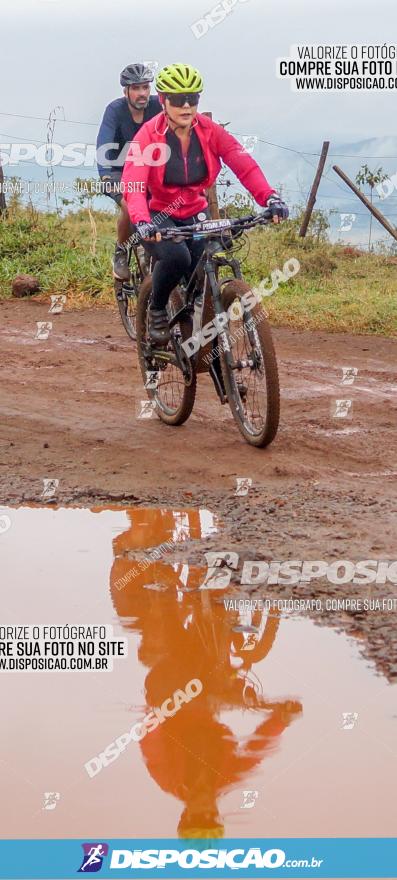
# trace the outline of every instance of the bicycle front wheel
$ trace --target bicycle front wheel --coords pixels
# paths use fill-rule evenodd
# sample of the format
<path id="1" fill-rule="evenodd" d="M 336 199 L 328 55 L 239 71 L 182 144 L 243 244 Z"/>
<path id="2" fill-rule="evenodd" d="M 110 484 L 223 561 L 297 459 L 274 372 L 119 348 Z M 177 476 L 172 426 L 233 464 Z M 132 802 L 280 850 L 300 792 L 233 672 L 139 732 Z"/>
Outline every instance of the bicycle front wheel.
<path id="1" fill-rule="evenodd" d="M 241 302 L 242 296 L 250 290 L 249 284 L 239 279 L 226 283 L 222 292 L 222 301 L 224 309 L 229 314 L 228 333 L 230 352 L 222 351 L 220 355 L 223 378 L 231 412 L 242 435 L 249 444 L 258 447 L 264 447 L 270 444 L 276 436 L 279 424 L 280 396 L 277 362 L 270 327 L 265 310 L 259 303 L 250 309 Z"/>

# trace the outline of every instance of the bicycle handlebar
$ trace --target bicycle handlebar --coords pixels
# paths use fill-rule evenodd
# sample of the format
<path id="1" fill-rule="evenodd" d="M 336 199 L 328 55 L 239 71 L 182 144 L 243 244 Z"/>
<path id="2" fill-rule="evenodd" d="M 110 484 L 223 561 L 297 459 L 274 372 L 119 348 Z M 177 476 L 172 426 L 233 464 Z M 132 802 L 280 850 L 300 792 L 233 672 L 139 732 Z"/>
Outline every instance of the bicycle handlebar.
<path id="1" fill-rule="evenodd" d="M 157 230 L 156 239 L 159 234 L 162 240 L 169 240 L 176 237 L 204 237 L 208 238 L 213 237 L 217 237 L 224 232 L 231 231 L 241 231 L 257 225 L 265 225 L 271 222 L 273 216 L 271 209 L 265 209 L 260 215 L 248 215 L 241 218 L 229 219 L 209 220 L 201 221 L 190 226 L 180 227 L 167 227 Z"/>

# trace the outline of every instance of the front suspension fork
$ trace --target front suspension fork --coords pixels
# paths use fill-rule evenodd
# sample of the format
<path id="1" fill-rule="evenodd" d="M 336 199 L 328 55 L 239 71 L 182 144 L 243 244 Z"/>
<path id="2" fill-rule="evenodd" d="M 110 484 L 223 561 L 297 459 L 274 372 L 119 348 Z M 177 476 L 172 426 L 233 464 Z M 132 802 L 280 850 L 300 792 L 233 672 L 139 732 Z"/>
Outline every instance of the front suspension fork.
<path id="1" fill-rule="evenodd" d="M 214 307 L 215 317 L 221 319 L 222 328 L 218 332 L 217 337 L 219 341 L 219 345 L 224 355 L 227 364 L 230 370 L 235 368 L 229 341 L 229 334 L 224 320 L 225 312 L 223 307 L 220 288 L 217 279 L 215 269 L 211 260 L 206 265 L 206 272 L 210 285 Z"/>

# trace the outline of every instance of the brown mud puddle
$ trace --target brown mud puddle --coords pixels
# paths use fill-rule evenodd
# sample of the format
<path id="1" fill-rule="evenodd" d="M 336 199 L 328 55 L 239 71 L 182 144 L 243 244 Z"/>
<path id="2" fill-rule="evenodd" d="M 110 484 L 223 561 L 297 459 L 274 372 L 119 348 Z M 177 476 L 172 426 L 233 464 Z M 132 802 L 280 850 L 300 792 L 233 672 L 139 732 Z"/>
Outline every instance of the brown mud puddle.
<path id="1" fill-rule="evenodd" d="M 216 837 L 393 836 L 396 775 L 397 689 L 360 656 L 356 641 L 303 617 L 263 612 L 243 615 L 224 606 L 230 591 L 206 590 L 204 556 L 189 565 L 189 548 L 201 542 L 204 549 L 211 547 L 221 526 L 207 509 L 9 509 L 10 527 L 0 535 L 2 623 L 113 624 L 115 636 L 128 638 L 129 657 L 115 661 L 113 672 L 24 673 L 0 675 L 3 711 L 9 722 L 0 729 L 4 804 L 3 837 L 81 837 L 92 837 Z M 118 751 L 107 748 L 134 728 L 144 734 Z M 148 732 L 141 724 L 154 709 L 163 719 Z M 192 680 L 200 683 L 201 691 L 188 701 L 181 696 Z M 43 809 L 45 791 L 60 794 L 54 809 Z"/>

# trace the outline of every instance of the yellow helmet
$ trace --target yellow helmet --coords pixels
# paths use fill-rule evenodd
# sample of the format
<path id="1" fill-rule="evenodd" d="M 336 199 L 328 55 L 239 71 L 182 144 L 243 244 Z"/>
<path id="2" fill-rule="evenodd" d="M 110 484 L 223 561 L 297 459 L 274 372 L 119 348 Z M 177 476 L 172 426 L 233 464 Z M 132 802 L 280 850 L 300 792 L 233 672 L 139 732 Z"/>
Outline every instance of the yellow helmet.
<path id="1" fill-rule="evenodd" d="M 176 63 L 162 68 L 156 78 L 156 88 L 158 92 L 163 93 L 177 94 L 190 93 L 200 93 L 203 89 L 203 80 L 199 71 L 191 65 L 180 63 Z"/>
<path id="2" fill-rule="evenodd" d="M 212 828 L 192 828 L 182 829 L 178 831 L 178 836 L 183 839 L 207 839 L 205 840 L 218 839 L 224 837 L 224 826 L 216 826 Z"/>
<path id="3" fill-rule="evenodd" d="M 218 817 L 214 814 L 210 816 L 200 818 L 198 815 L 189 817 L 184 811 L 178 826 L 178 837 L 185 839 L 200 839 L 207 840 L 223 838 L 225 829 L 223 824 Z"/>

